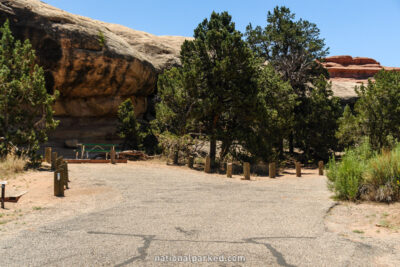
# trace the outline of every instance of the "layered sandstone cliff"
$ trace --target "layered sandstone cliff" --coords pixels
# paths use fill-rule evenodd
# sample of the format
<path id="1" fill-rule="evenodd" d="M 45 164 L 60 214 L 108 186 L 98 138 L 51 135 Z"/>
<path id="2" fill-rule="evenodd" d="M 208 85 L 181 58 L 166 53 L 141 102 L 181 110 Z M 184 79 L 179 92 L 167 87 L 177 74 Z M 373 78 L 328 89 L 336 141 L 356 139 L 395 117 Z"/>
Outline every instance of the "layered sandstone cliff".
<path id="1" fill-rule="evenodd" d="M 380 63 L 373 59 L 364 57 L 338 56 L 333 56 L 325 59 L 326 60 L 322 63 L 329 73 L 331 78 L 332 88 L 336 96 L 338 96 L 344 100 L 351 100 L 357 97 L 353 87 L 366 83 L 368 79 L 373 79 L 374 75 L 383 69 L 400 71 L 400 68 L 387 67 L 383 67 Z"/>
<path id="2" fill-rule="evenodd" d="M 46 83 L 48 91 L 58 90 L 61 94 L 55 106 L 55 112 L 57 116 L 80 117 L 101 117 L 115 115 L 118 105 L 126 98 L 131 98 L 135 104 L 137 116 L 145 113 L 147 109 L 147 97 L 152 94 L 156 86 L 157 74 L 165 68 L 179 64 L 179 55 L 180 47 L 185 38 L 181 37 L 157 36 L 134 30 L 118 25 L 106 23 L 79 16 L 73 15 L 37 0 L 0 0 L 0 24 L 8 18 L 14 35 L 19 39 L 29 39 L 32 43 L 37 52 L 39 64 L 44 68 L 46 75 Z"/>

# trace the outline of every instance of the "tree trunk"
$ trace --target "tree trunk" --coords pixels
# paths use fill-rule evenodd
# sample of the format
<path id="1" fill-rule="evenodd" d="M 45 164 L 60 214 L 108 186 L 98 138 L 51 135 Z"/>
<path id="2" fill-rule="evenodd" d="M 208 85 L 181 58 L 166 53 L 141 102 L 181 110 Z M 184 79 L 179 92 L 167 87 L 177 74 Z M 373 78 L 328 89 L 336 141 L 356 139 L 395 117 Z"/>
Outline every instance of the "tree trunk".
<path id="1" fill-rule="evenodd" d="M 289 152 L 292 156 L 294 153 L 294 137 L 293 132 L 290 132 L 289 139 Z"/>
<path id="2" fill-rule="evenodd" d="M 211 136 L 210 139 L 210 153 L 209 153 L 211 161 L 211 167 L 213 168 L 215 165 L 216 149 L 216 140 L 215 136 Z"/>
<path id="3" fill-rule="evenodd" d="M 284 148 L 283 141 L 285 140 L 281 139 L 279 141 L 279 158 L 283 158 L 284 152 Z"/>

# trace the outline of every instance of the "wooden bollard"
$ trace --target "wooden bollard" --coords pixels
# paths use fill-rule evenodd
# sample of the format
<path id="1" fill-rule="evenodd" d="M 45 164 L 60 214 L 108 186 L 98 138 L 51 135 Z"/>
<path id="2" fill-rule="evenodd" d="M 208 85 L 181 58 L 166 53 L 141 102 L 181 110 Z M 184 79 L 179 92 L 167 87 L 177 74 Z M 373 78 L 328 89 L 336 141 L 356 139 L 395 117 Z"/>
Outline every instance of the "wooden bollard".
<path id="1" fill-rule="evenodd" d="M 250 180 L 250 163 L 246 162 L 245 161 L 243 168 L 244 176 L 245 180 Z"/>
<path id="2" fill-rule="evenodd" d="M 64 197 L 64 185 L 62 179 L 62 175 L 60 171 L 60 169 L 59 169 L 54 172 L 54 196 L 60 197 Z"/>
<path id="3" fill-rule="evenodd" d="M 194 164 L 194 157 L 193 156 L 189 156 L 188 159 L 188 166 L 189 168 L 193 168 Z"/>
<path id="4" fill-rule="evenodd" d="M 55 164 L 55 170 L 58 170 L 61 166 L 63 162 L 63 157 L 57 157 Z"/>
<path id="5" fill-rule="evenodd" d="M 232 174 L 233 164 L 231 163 L 227 163 L 227 176 L 228 178 L 232 178 Z"/>
<path id="6" fill-rule="evenodd" d="M 111 162 L 111 164 L 116 164 L 116 159 L 115 161 L 116 157 L 116 154 L 114 146 L 111 148 L 110 154 Z"/>
<path id="7" fill-rule="evenodd" d="M 211 171 L 211 161 L 210 156 L 207 156 L 205 159 L 205 163 L 204 170 L 206 173 L 210 173 Z"/>
<path id="8" fill-rule="evenodd" d="M 276 176 L 276 163 L 274 162 L 272 163 L 270 163 L 269 166 L 269 177 L 271 178 L 275 178 Z"/>
<path id="9" fill-rule="evenodd" d="M 57 155 L 58 157 L 57 152 L 52 152 L 51 157 L 51 170 L 54 170 L 52 171 L 56 170 L 56 166 L 55 168 L 56 165 Z"/>
<path id="10" fill-rule="evenodd" d="M 66 189 L 69 189 L 68 180 L 68 174 L 67 163 L 65 162 L 63 162 L 61 166 L 62 166 L 63 179 L 63 183 L 64 183 Z"/>
<path id="11" fill-rule="evenodd" d="M 69 177 L 68 163 L 67 162 L 63 162 L 65 163 L 66 173 L 67 181 L 70 182 Z"/>
<path id="12" fill-rule="evenodd" d="M 296 177 L 301 177 L 301 163 L 296 161 L 295 163 L 296 173 Z"/>
<path id="13" fill-rule="evenodd" d="M 320 176 L 324 175 L 324 162 L 323 161 L 319 161 L 318 163 L 319 173 Z"/>
<path id="14" fill-rule="evenodd" d="M 49 163 L 50 165 L 51 161 L 52 153 L 52 148 L 50 147 L 46 147 L 45 150 L 45 162 Z"/>

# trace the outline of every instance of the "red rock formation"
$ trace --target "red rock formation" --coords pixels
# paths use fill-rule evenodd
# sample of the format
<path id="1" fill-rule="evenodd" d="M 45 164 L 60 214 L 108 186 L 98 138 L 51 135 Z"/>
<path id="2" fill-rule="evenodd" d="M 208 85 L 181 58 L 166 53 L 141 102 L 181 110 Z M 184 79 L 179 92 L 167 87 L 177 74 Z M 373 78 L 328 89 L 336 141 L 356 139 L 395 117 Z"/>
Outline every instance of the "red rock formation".
<path id="1" fill-rule="evenodd" d="M 325 59 L 325 62 L 322 63 L 328 70 L 332 79 L 348 79 L 365 80 L 374 76 L 378 72 L 382 69 L 395 70 L 400 70 L 400 68 L 389 68 L 381 66 L 380 63 L 373 59 L 364 57 L 356 57 L 354 58 L 350 56 L 333 56 Z"/>
<path id="2" fill-rule="evenodd" d="M 373 79 L 374 75 L 383 69 L 400 71 L 400 68 L 386 67 L 381 66 L 379 62 L 371 58 L 362 57 L 340 56 L 334 56 L 324 59 L 326 60 L 322 63 L 328 71 L 330 75 L 334 94 L 344 100 L 354 100 L 357 96 L 354 90 L 355 86 L 359 86 L 363 83 L 366 83 L 368 79 Z"/>

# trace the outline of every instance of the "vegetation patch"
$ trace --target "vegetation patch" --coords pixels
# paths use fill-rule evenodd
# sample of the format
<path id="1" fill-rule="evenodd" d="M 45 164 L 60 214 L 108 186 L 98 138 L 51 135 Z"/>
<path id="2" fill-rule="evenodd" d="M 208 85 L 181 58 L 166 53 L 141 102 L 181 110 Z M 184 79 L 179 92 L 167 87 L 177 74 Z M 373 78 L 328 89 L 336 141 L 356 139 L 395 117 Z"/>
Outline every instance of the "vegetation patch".
<path id="1" fill-rule="evenodd" d="M 391 150 L 384 150 L 379 153 L 372 150 L 368 141 L 366 140 L 361 145 L 351 149 L 347 149 L 341 161 L 338 162 L 334 157 L 329 161 L 327 176 L 329 180 L 328 186 L 335 194 L 336 198 L 344 200 L 369 200 L 383 202 L 391 202 L 400 200 L 400 144 L 398 144 Z"/>

